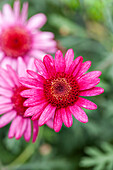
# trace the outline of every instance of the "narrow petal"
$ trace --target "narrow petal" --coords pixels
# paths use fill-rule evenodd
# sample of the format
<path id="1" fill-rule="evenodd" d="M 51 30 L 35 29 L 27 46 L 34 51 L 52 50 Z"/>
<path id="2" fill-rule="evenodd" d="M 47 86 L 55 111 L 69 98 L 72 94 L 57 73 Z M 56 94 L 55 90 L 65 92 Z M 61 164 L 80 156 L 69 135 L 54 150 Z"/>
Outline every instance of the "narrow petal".
<path id="1" fill-rule="evenodd" d="M 93 79 L 97 78 L 101 75 L 101 71 L 93 71 L 89 72 L 83 75 L 78 81 L 79 82 L 87 80 L 88 82 L 89 79 Z"/>
<path id="2" fill-rule="evenodd" d="M 56 72 L 55 71 L 55 63 L 52 57 L 53 56 L 47 55 L 45 55 L 43 61 L 43 62 L 48 73 L 49 77 L 54 76 Z"/>
<path id="3" fill-rule="evenodd" d="M 24 77 L 25 75 L 25 78 L 27 74 L 26 69 L 27 69 L 25 63 L 21 57 L 19 57 L 17 61 L 17 72 L 19 76 L 20 77 Z"/>
<path id="4" fill-rule="evenodd" d="M 58 110 L 56 110 L 54 118 L 53 129 L 54 127 L 55 132 L 59 132 L 62 126 L 62 122 L 61 111 L 59 108 Z"/>
<path id="5" fill-rule="evenodd" d="M 65 60 L 64 60 L 62 52 L 59 50 L 58 50 L 55 55 L 55 67 L 57 72 L 64 72 L 65 70 Z"/>
<path id="6" fill-rule="evenodd" d="M 35 72 L 31 70 L 27 70 L 27 73 L 34 78 L 43 83 L 44 83 L 44 79 L 45 81 L 44 77 Z"/>
<path id="7" fill-rule="evenodd" d="M 81 77 L 85 72 L 88 72 L 86 71 L 90 68 L 91 64 L 91 61 L 87 61 L 83 63 L 82 62 L 81 68 L 76 77 L 77 79 Z"/>
<path id="8" fill-rule="evenodd" d="M 3 14 L 4 18 L 8 25 L 8 23 L 12 23 L 11 24 L 14 22 L 14 17 L 12 9 L 10 5 L 9 4 L 5 4 L 3 7 Z"/>
<path id="9" fill-rule="evenodd" d="M 29 142 L 31 137 L 31 120 L 29 119 L 27 119 L 27 124 L 26 129 L 24 133 L 24 137 L 27 142 Z"/>
<path id="10" fill-rule="evenodd" d="M 18 127 L 18 129 L 15 135 L 15 137 L 17 140 L 21 138 L 24 133 L 27 126 L 27 119 L 23 118 L 22 118 L 20 123 Z"/>
<path id="11" fill-rule="evenodd" d="M 77 120 L 83 123 L 87 123 L 88 122 L 88 118 L 86 114 L 83 110 L 84 109 L 82 109 L 78 106 L 76 104 L 74 105 L 69 107 L 70 110 L 74 116 Z"/>
<path id="12" fill-rule="evenodd" d="M 21 118 L 20 116 L 17 116 L 13 121 L 11 124 L 8 135 L 9 138 L 13 138 L 15 134 L 16 128 L 18 128 L 18 123 L 20 122 Z"/>
<path id="13" fill-rule="evenodd" d="M 21 19 L 21 23 L 25 23 L 26 19 L 27 19 L 28 11 L 28 3 L 26 2 L 24 2 L 21 14 L 21 18 L 19 19 Z"/>
<path id="14" fill-rule="evenodd" d="M 104 89 L 100 87 L 94 87 L 94 88 L 87 90 L 81 91 L 79 95 L 82 96 L 94 96 L 99 95 L 104 92 Z"/>
<path id="15" fill-rule="evenodd" d="M 53 129 L 53 119 L 51 119 L 47 121 L 46 124 L 49 128 Z"/>
<path id="16" fill-rule="evenodd" d="M 81 68 L 83 60 L 82 56 L 75 68 L 73 72 L 73 76 L 76 77 Z"/>
<path id="17" fill-rule="evenodd" d="M 48 78 L 48 74 L 46 69 L 42 61 L 38 59 L 35 59 L 35 65 L 40 75 L 41 75 L 45 78 Z"/>
<path id="18" fill-rule="evenodd" d="M 47 104 L 47 102 L 43 102 L 43 103 L 33 107 L 29 107 L 25 112 L 24 116 L 29 117 L 29 116 L 38 115 L 38 117 L 43 110 Z M 33 119 L 32 118 L 32 120 L 33 120 Z"/>
<path id="19" fill-rule="evenodd" d="M 8 97 L 12 97 L 13 93 L 12 91 L 7 89 L 1 88 L 0 89 L 0 95 L 2 95 Z"/>
<path id="20" fill-rule="evenodd" d="M 76 105 L 77 105 L 86 109 L 94 110 L 97 109 L 97 105 L 94 103 L 86 99 L 79 97 L 76 103 Z"/>
<path id="21" fill-rule="evenodd" d="M 74 53 L 73 49 L 69 49 L 66 53 L 64 59 L 65 59 L 66 69 L 65 67 L 65 72 L 67 72 L 72 63 L 74 59 Z"/>
<path id="22" fill-rule="evenodd" d="M 0 105 L 8 104 L 9 103 L 10 104 L 11 103 L 11 99 L 3 96 L 0 96 Z"/>
<path id="23" fill-rule="evenodd" d="M 6 112 L 8 112 L 12 110 L 13 109 L 13 105 L 11 104 L 6 104 L 2 105 L 4 106 L 0 105 L 0 115 Z"/>
<path id="24" fill-rule="evenodd" d="M 15 85 L 19 86 L 19 84 L 20 84 L 16 73 L 9 64 L 8 66 L 7 64 L 7 69 L 9 74 Z"/>
<path id="25" fill-rule="evenodd" d="M 35 29 L 40 28 L 45 24 L 47 19 L 46 20 L 46 16 L 42 13 L 38 13 L 40 14 L 37 14 L 31 17 L 28 21 L 27 28 L 31 30 L 31 29 Z"/>
<path id="26" fill-rule="evenodd" d="M 79 81 L 80 79 L 78 81 L 80 91 L 90 89 L 94 87 L 98 84 L 99 84 L 100 80 L 99 78 L 94 78 L 96 79 L 88 79 L 81 81 Z"/>
<path id="27" fill-rule="evenodd" d="M 38 96 L 37 94 L 37 97 L 32 97 L 28 99 L 27 98 L 23 104 L 25 107 L 35 106 L 36 105 L 44 102 L 45 101 L 44 96 L 39 96 L 41 95 Z"/>
<path id="28" fill-rule="evenodd" d="M 19 20 L 17 19 L 19 19 L 20 9 L 20 2 L 21 1 L 17 0 L 14 2 L 14 11 L 15 19 Z"/>
<path id="29" fill-rule="evenodd" d="M 41 126 L 45 124 L 51 117 L 52 119 L 53 114 L 54 115 L 56 109 L 57 108 L 50 105 L 52 104 L 48 104 L 46 108 L 44 110 L 39 119 L 39 126 Z"/>
<path id="30" fill-rule="evenodd" d="M 36 79 L 24 77 L 21 77 L 20 79 L 20 83 L 27 87 L 32 88 L 39 89 L 43 89 L 43 84 L 36 80 Z"/>
<path id="31" fill-rule="evenodd" d="M 43 94 L 43 90 L 35 89 L 27 89 L 29 90 L 25 90 L 20 93 L 21 96 L 27 98 L 36 96 L 38 95 L 36 94 L 41 95 Z"/>
<path id="32" fill-rule="evenodd" d="M 30 56 L 34 57 L 35 55 L 35 59 L 36 58 L 40 60 L 43 61 L 43 59 L 46 54 L 45 52 L 37 47 L 38 48 L 33 48 L 29 53 Z"/>
<path id="33" fill-rule="evenodd" d="M 33 120 L 33 137 L 32 142 L 34 143 L 35 142 L 39 131 L 38 122 L 36 119 L 34 122 Z"/>
<path id="34" fill-rule="evenodd" d="M 73 122 L 71 113 L 69 109 L 67 108 L 68 109 L 62 108 L 61 107 L 61 112 L 63 123 L 64 121 L 65 126 L 70 127 L 71 127 Z"/>
<path id="35" fill-rule="evenodd" d="M 16 117 L 16 111 L 11 111 L 7 113 L 1 117 L 0 118 L 0 128 L 1 128 L 5 126 Z"/>

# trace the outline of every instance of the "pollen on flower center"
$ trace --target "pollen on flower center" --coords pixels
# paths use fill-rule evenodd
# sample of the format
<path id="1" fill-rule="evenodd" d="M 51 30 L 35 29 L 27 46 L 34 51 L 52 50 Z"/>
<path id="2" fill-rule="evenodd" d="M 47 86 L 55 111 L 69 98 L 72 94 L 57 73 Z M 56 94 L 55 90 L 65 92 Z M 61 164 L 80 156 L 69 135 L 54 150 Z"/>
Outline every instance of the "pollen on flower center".
<path id="1" fill-rule="evenodd" d="M 47 97 L 48 102 L 52 104 L 52 105 L 58 107 L 56 108 L 61 108 L 69 106 L 67 105 L 72 105 L 78 100 L 79 92 L 79 87 L 74 77 L 66 74 L 64 73 L 57 73 L 57 75 L 56 75 L 50 79 L 47 79 L 45 83 L 44 84 L 44 92 L 46 99 Z"/>
<path id="2" fill-rule="evenodd" d="M 22 27 L 17 26 L 15 27 L 11 27 L 5 30 L 3 30 L 1 35 L 0 36 L 1 43 L 1 47 L 5 54 L 8 56 L 15 58 L 19 56 L 24 56 L 28 51 L 29 53 L 29 51 L 31 47 L 31 37 L 27 31 Z"/>
<path id="3" fill-rule="evenodd" d="M 17 114 L 23 116 L 25 111 L 26 111 L 27 107 L 24 107 L 23 104 L 26 99 L 27 98 L 23 98 L 20 94 L 21 91 L 26 90 L 26 87 L 22 86 L 18 87 L 15 87 L 13 90 L 13 95 L 11 99 L 13 104 L 14 109 L 17 111 Z"/>

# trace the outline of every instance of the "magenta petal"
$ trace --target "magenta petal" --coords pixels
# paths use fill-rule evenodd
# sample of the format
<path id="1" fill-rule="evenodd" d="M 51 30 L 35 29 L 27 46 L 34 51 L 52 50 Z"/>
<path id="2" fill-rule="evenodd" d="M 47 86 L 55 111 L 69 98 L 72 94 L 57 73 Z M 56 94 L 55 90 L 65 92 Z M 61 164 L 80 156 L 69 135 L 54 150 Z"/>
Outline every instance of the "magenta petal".
<path id="1" fill-rule="evenodd" d="M 97 105 L 94 103 L 86 99 L 79 97 L 76 103 L 76 105 L 77 105 L 86 109 L 94 110 L 97 109 Z"/>
<path id="2" fill-rule="evenodd" d="M 67 72 L 72 63 L 74 59 L 74 53 L 73 49 L 69 49 L 66 53 L 64 59 L 65 59 L 66 69 L 65 67 L 65 72 Z"/>
<path id="3" fill-rule="evenodd" d="M 91 65 L 91 61 L 87 61 L 83 63 L 82 62 L 81 68 L 76 77 L 77 79 L 81 77 L 90 67 Z"/>
<path id="4" fill-rule="evenodd" d="M 44 96 L 40 96 L 40 94 L 38 97 L 38 94 L 35 98 L 35 96 L 25 100 L 26 101 L 22 104 L 26 107 L 31 106 L 35 106 L 36 105 L 44 102 L 45 101 Z"/>
<path id="5" fill-rule="evenodd" d="M 34 122 L 33 120 L 33 138 L 32 142 L 34 143 L 35 142 L 39 131 L 38 122 L 36 119 Z"/>
<path id="6" fill-rule="evenodd" d="M 83 59 L 81 56 L 80 59 L 73 72 L 73 75 L 75 78 L 81 68 Z"/>
<path id="7" fill-rule="evenodd" d="M 101 71 L 92 71 L 90 72 L 89 72 L 83 75 L 78 81 L 78 82 L 89 81 L 90 79 L 94 79 L 99 77 L 101 75 Z"/>
<path id="8" fill-rule="evenodd" d="M 61 109 L 57 109 L 59 110 L 56 110 L 54 118 L 53 127 L 55 131 L 55 132 L 59 132 L 62 126 L 62 120 L 61 113 Z"/>
<path id="9" fill-rule="evenodd" d="M 44 108 L 47 104 L 47 102 L 43 102 L 43 103 L 33 107 L 29 107 L 25 112 L 24 116 L 27 116 L 25 117 L 35 115 L 39 115 L 41 111 L 43 111 Z"/>
<path id="10" fill-rule="evenodd" d="M 43 61 L 44 64 L 48 73 L 49 77 L 56 75 L 55 74 L 55 64 L 53 59 L 52 56 L 48 55 L 45 55 Z"/>
<path id="11" fill-rule="evenodd" d="M 53 114 L 54 115 L 56 108 L 57 107 L 54 107 L 50 104 L 48 104 L 46 108 L 44 110 L 39 119 L 39 126 L 41 126 L 45 124 L 51 117 L 52 119 Z"/>
<path id="12" fill-rule="evenodd" d="M 87 79 L 83 81 L 79 82 L 78 81 L 80 91 L 89 89 L 95 87 L 98 83 L 99 85 L 100 79 L 98 78 L 94 78 L 96 79 Z M 79 78 L 79 80 L 80 80 L 80 79 Z"/>
<path id="13" fill-rule="evenodd" d="M 40 89 L 41 90 L 33 89 L 27 89 L 29 90 L 25 90 L 20 93 L 21 96 L 27 98 L 34 96 L 41 95 L 43 95 L 43 91 Z"/>
<path id="14" fill-rule="evenodd" d="M 70 127 L 71 127 L 73 122 L 71 113 L 69 109 L 67 108 L 61 108 L 61 112 L 63 123 L 64 121 L 65 126 Z"/>
<path id="15" fill-rule="evenodd" d="M 57 72 L 64 72 L 65 70 L 65 60 L 64 60 L 62 52 L 59 50 L 58 50 L 55 55 L 55 67 Z"/>
<path id="16" fill-rule="evenodd" d="M 77 120 L 83 123 L 87 123 L 88 122 L 88 118 L 86 114 L 83 110 L 84 109 L 82 109 L 78 106 L 76 104 L 74 105 L 69 107 L 70 110 L 74 116 Z"/>
<path id="17" fill-rule="evenodd" d="M 43 78 L 45 77 L 43 77 L 37 73 L 31 70 L 27 70 L 27 73 L 34 78 L 43 83 L 45 79 Z"/>
<path id="18" fill-rule="evenodd" d="M 100 94 L 104 92 L 104 89 L 100 87 L 94 87 L 94 88 L 87 90 L 81 91 L 79 95 L 82 96 L 95 96 Z"/>
<path id="19" fill-rule="evenodd" d="M 16 117 L 16 111 L 11 111 L 7 113 L 1 117 L 0 118 L 0 128 L 4 127 L 6 125 Z"/>
<path id="20" fill-rule="evenodd" d="M 30 88 L 41 89 L 43 88 L 43 85 L 35 79 L 25 77 L 21 77 L 20 80 L 21 84 L 23 84 L 25 86 Z"/>
<path id="21" fill-rule="evenodd" d="M 27 119 L 27 124 L 26 129 L 24 133 L 24 138 L 28 143 L 31 137 L 31 120 L 29 119 Z"/>
<path id="22" fill-rule="evenodd" d="M 48 74 L 46 69 L 42 61 L 38 59 L 34 59 L 36 60 L 34 62 L 37 69 L 40 75 L 41 75 L 45 78 L 48 78 Z"/>

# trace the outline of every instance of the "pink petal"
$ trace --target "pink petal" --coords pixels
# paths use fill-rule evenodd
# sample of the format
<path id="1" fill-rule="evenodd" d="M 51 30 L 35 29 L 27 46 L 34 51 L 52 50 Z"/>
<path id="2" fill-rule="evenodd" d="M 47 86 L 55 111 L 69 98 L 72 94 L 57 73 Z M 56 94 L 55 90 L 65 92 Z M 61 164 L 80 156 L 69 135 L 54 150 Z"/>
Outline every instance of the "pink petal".
<path id="1" fill-rule="evenodd" d="M 4 88 L 11 89 L 11 88 L 7 82 L 1 77 L 0 78 L 0 86 Z"/>
<path id="2" fill-rule="evenodd" d="M 16 130 L 17 127 L 18 129 L 18 125 L 21 119 L 21 116 L 17 116 L 13 121 L 11 124 L 8 135 L 9 138 L 13 138 L 15 134 Z"/>
<path id="3" fill-rule="evenodd" d="M 36 68 L 34 62 L 34 58 L 30 58 L 28 64 L 27 65 L 27 69 L 34 71 L 36 71 Z M 29 59 L 29 56 L 28 57 Z"/>
<path id="4" fill-rule="evenodd" d="M 35 96 L 37 96 L 37 94 L 40 95 L 44 94 L 43 93 L 43 91 L 42 90 L 32 89 L 27 89 L 29 90 L 25 90 L 20 93 L 21 96 L 27 98 Z"/>
<path id="5" fill-rule="evenodd" d="M 29 52 L 29 55 L 33 57 L 36 56 L 34 57 L 40 60 L 43 61 L 43 59 L 46 54 L 45 52 L 41 50 L 37 47 L 35 50 L 33 47 L 32 51 Z"/>
<path id="6" fill-rule="evenodd" d="M 27 28 L 31 30 L 31 29 L 35 29 L 40 28 L 45 24 L 47 19 L 46 20 L 46 16 L 42 13 L 38 13 L 40 14 L 37 14 L 31 17 L 28 21 Z"/>
<path id="7" fill-rule="evenodd" d="M 46 56 L 44 57 L 43 62 L 45 66 L 49 76 L 50 77 L 55 75 L 55 64 L 53 59 L 52 56 L 48 55 L 44 55 Z"/>
<path id="8" fill-rule="evenodd" d="M 0 105 L 0 115 L 4 113 L 12 110 L 13 109 L 13 105 L 11 104 L 3 104 L 5 105 Z"/>
<path id="9" fill-rule="evenodd" d="M 79 97 L 76 103 L 76 105 L 77 105 L 86 109 L 94 110 L 97 109 L 97 105 L 94 103 L 86 99 Z"/>
<path id="10" fill-rule="evenodd" d="M 35 37 L 34 36 L 35 41 L 41 41 L 44 40 L 42 41 L 53 39 L 54 38 L 54 34 L 52 32 L 48 32 L 44 31 L 45 32 L 41 32 L 37 33 Z"/>
<path id="11" fill-rule="evenodd" d="M 36 80 L 36 79 L 24 77 L 21 77 L 20 79 L 20 83 L 27 87 L 32 88 L 39 89 L 43 89 L 43 84 Z"/>
<path id="12" fill-rule="evenodd" d="M 20 77 L 24 77 L 25 76 L 26 78 L 27 72 L 26 71 L 27 67 L 26 69 L 26 64 L 25 63 L 21 57 L 19 57 L 17 61 L 17 72 L 19 76 Z"/>
<path id="13" fill-rule="evenodd" d="M 35 106 L 36 105 L 44 102 L 45 101 L 44 96 L 40 96 L 39 94 L 39 96 L 37 95 L 36 97 L 32 97 L 28 99 L 27 98 L 23 104 L 25 107 Z"/>
<path id="14" fill-rule="evenodd" d="M 65 59 L 66 69 L 65 67 L 65 72 L 67 72 L 72 63 L 74 59 L 74 53 L 73 49 L 69 49 L 66 53 L 64 59 Z"/>
<path id="15" fill-rule="evenodd" d="M 24 116 L 29 117 L 27 116 L 38 115 L 39 117 L 40 113 L 44 110 L 44 108 L 47 104 L 47 102 L 43 102 L 43 103 L 33 107 L 29 107 L 25 112 Z M 33 119 L 32 118 L 32 120 L 33 120 Z"/>
<path id="16" fill-rule="evenodd" d="M 0 96 L 0 105 L 8 104 L 9 103 L 10 104 L 11 103 L 11 99 L 3 96 Z"/>
<path id="17" fill-rule="evenodd" d="M 2 95 L 8 97 L 12 97 L 13 93 L 12 91 L 7 89 L 1 88 L 0 89 L 0 95 Z"/>
<path id="18" fill-rule="evenodd" d="M 54 107 L 50 104 L 48 104 L 46 108 L 44 110 L 39 119 L 39 126 L 41 126 L 45 124 L 51 117 L 52 119 L 53 114 L 55 113 L 56 107 Z"/>
<path id="19" fill-rule="evenodd" d="M 34 78 L 43 83 L 44 83 L 44 79 L 45 81 L 44 77 L 43 77 L 37 73 L 31 70 L 27 70 L 27 73 Z"/>
<path id="20" fill-rule="evenodd" d="M 81 91 L 79 95 L 82 96 L 94 96 L 99 95 L 104 92 L 104 89 L 100 87 L 94 87 L 94 88 L 87 90 Z"/>
<path id="21" fill-rule="evenodd" d="M 59 132 L 62 126 L 62 120 L 61 113 L 61 109 L 57 109 L 59 110 L 56 110 L 54 118 L 53 129 L 54 127 L 55 132 Z"/>
<path id="22" fill-rule="evenodd" d="M 26 23 L 25 22 L 27 18 L 28 12 L 28 3 L 26 2 L 24 2 L 21 14 L 21 18 L 20 18 L 22 23 Z"/>
<path id="23" fill-rule="evenodd" d="M 4 18 L 8 25 L 8 23 L 13 23 L 14 21 L 14 17 L 12 9 L 10 5 L 9 4 L 5 4 L 3 7 L 3 14 Z"/>
<path id="24" fill-rule="evenodd" d="M 81 69 L 83 59 L 82 56 L 75 68 L 73 72 L 73 76 L 76 77 L 80 69 Z"/>
<path id="25" fill-rule="evenodd" d="M 70 127 L 72 126 L 73 121 L 71 113 L 69 109 L 67 108 L 61 108 L 61 112 L 63 123 L 64 121 L 65 126 Z"/>
<path id="26" fill-rule="evenodd" d="M 32 142 L 34 143 L 35 142 L 39 131 L 38 122 L 36 119 L 34 122 L 33 120 L 33 138 Z"/>
<path id="27" fill-rule="evenodd" d="M 7 64 L 7 69 L 9 74 L 15 85 L 19 86 L 19 84 L 20 84 L 16 73 L 9 64 L 8 66 Z"/>
<path id="28" fill-rule="evenodd" d="M 17 0 L 14 2 L 14 11 L 15 19 L 17 19 L 18 20 L 20 12 L 20 2 L 21 1 Z"/>
<path id="29" fill-rule="evenodd" d="M 79 89 L 80 91 L 89 89 L 95 87 L 98 83 L 99 85 L 100 79 L 98 78 L 94 78 L 96 79 L 87 79 L 82 81 L 79 81 L 80 79 L 78 80 L 79 82 L 78 81 L 79 87 Z"/>
<path id="30" fill-rule="evenodd" d="M 40 74 L 41 75 L 45 78 L 48 78 L 48 74 L 46 69 L 42 61 L 38 59 L 35 59 L 35 65 L 37 69 Z"/>
<path id="31" fill-rule="evenodd" d="M 16 111 L 11 111 L 7 113 L 1 117 L 0 118 L 0 128 L 4 127 L 6 125 L 16 117 Z"/>
<path id="32" fill-rule="evenodd" d="M 0 68 L 0 76 L 8 83 L 10 87 L 14 87 L 15 85 L 11 78 L 10 77 L 10 76 L 8 72 L 9 71 L 4 70 L 6 69 Z"/>
<path id="33" fill-rule="evenodd" d="M 51 119 L 47 121 L 46 124 L 49 128 L 53 129 L 53 119 Z"/>
<path id="34" fill-rule="evenodd" d="M 84 58 L 80 56 L 76 58 L 72 63 L 66 73 L 73 74 L 74 71 L 77 67 L 78 66 L 82 63 L 83 59 Z"/>
<path id="35" fill-rule="evenodd" d="M 87 61 L 83 63 L 82 64 L 81 69 L 80 70 L 76 77 L 77 79 L 81 77 L 86 71 L 87 73 L 87 71 L 90 67 L 91 65 L 91 61 Z"/>
<path id="36" fill-rule="evenodd" d="M 31 137 L 31 120 L 29 119 L 27 119 L 27 124 L 26 129 L 24 133 L 24 137 L 27 142 L 29 142 L 29 141 Z"/>
<path id="37" fill-rule="evenodd" d="M 57 72 L 64 72 L 65 68 L 65 63 L 62 52 L 59 50 L 58 50 L 55 55 L 55 67 Z"/>
<path id="38" fill-rule="evenodd" d="M 74 105 L 69 107 L 70 110 L 74 116 L 77 120 L 83 123 L 87 123 L 88 122 L 88 118 L 86 114 L 83 110 L 84 109 L 82 109 L 78 106 L 76 104 Z"/>
<path id="39" fill-rule="evenodd" d="M 27 126 L 27 119 L 23 118 L 22 117 L 20 124 L 18 126 L 18 130 L 16 130 L 15 138 L 17 139 L 17 140 L 21 138 L 24 133 Z"/>

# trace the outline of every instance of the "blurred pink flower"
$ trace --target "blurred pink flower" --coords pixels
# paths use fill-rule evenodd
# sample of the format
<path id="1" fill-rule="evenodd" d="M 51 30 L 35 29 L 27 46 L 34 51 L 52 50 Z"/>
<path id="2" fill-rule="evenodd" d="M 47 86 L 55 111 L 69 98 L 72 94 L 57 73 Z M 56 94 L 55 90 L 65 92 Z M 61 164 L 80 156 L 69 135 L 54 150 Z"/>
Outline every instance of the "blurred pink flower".
<path id="1" fill-rule="evenodd" d="M 20 94 L 21 91 L 29 88 L 26 88 L 22 85 L 19 82 L 19 77 L 22 76 L 26 76 L 26 69 L 32 69 L 35 67 L 33 67 L 34 63 L 34 59 L 32 58 L 29 60 L 28 67 L 26 68 L 26 66 L 22 58 L 18 58 L 17 63 L 17 75 L 16 73 L 12 68 L 11 66 L 7 65 L 7 70 L 0 68 L 0 111 L 0 115 L 4 113 L 4 115 L 0 117 L 0 128 L 4 127 L 6 125 L 12 121 L 9 131 L 8 136 L 10 138 L 16 137 L 14 138 L 19 139 L 22 137 L 22 134 L 27 142 L 30 140 L 31 136 L 31 122 L 33 122 L 33 138 L 32 142 L 35 142 L 36 139 L 38 134 L 39 129 L 38 122 L 37 120 L 33 121 L 30 120 L 30 117 L 26 118 L 24 116 L 24 112 L 25 112 L 27 108 L 23 106 L 23 102 L 25 101 L 25 98 L 21 97 Z M 50 120 L 51 121 L 47 122 L 48 125 L 51 129 L 53 126 L 53 122 Z"/>
<path id="2" fill-rule="evenodd" d="M 17 56 L 18 58 L 19 56 L 23 58 L 26 63 L 30 57 L 35 57 L 43 60 L 43 56 L 47 53 L 55 53 L 56 49 L 56 42 L 54 39 L 54 34 L 50 32 L 48 32 L 40 31 L 40 29 L 46 22 L 46 16 L 42 13 L 37 14 L 33 16 L 27 21 L 28 8 L 28 4 L 26 1 L 23 5 L 23 7 L 21 13 L 20 12 L 20 4 L 19 0 L 14 1 L 14 6 L 13 11 L 9 4 L 5 4 L 3 7 L 2 13 L 0 13 L 0 63 L 2 67 L 6 67 L 6 64 L 12 65 L 14 69 L 16 65 Z"/>
<path id="3" fill-rule="evenodd" d="M 73 122 L 72 115 L 79 121 L 84 123 L 88 122 L 88 118 L 86 114 L 82 108 L 89 109 L 93 110 L 97 108 L 96 104 L 84 98 L 79 96 L 93 96 L 98 95 L 104 92 L 104 89 L 100 87 L 95 87 L 100 81 L 99 77 L 102 73 L 99 71 L 94 71 L 84 74 L 89 69 L 91 65 L 91 61 L 87 61 L 83 63 L 83 57 L 79 56 L 74 61 L 74 53 L 72 49 L 69 49 L 63 58 L 61 51 L 57 51 L 55 57 L 55 61 L 50 55 L 46 55 L 42 61 L 38 59 L 35 60 L 35 64 L 38 71 L 38 73 L 30 70 L 27 71 L 32 78 L 25 78 L 23 77 L 20 79 L 22 84 L 28 88 L 32 88 L 21 92 L 22 97 L 29 98 L 22 104 L 26 107 L 30 107 L 25 111 L 25 116 L 32 116 L 32 120 L 36 120 L 39 119 L 39 126 L 43 125 L 54 115 L 53 129 L 57 132 L 61 129 L 63 122 L 67 127 L 71 127 Z"/>

